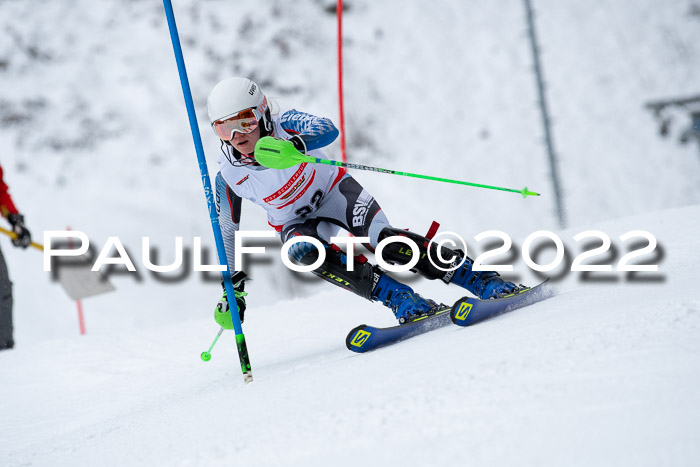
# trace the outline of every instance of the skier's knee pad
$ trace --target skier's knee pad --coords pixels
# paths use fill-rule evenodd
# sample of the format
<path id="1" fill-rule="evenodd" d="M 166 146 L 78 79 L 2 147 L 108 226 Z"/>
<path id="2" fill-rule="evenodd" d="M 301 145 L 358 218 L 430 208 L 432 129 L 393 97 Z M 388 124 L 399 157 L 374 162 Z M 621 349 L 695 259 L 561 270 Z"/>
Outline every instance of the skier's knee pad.
<path id="1" fill-rule="evenodd" d="M 418 247 L 419 251 L 415 252 L 406 243 L 398 242 L 391 243 L 383 249 L 382 256 L 386 263 L 402 265 L 408 264 L 416 254 L 420 255 L 417 264 L 410 270 L 430 279 L 441 279 L 447 283 L 453 274 L 446 270 L 453 268 L 461 261 L 463 254 L 460 250 L 454 250 L 441 246 L 441 256 L 437 254 L 438 247 L 434 242 L 431 246 L 429 239 L 416 233 L 395 228 L 384 228 L 379 235 L 379 242 L 391 236 L 398 236 L 405 237 L 415 242 Z M 428 248 L 430 244 L 430 257 L 428 257 Z M 443 261 L 441 257 L 451 261 Z"/>
<path id="2" fill-rule="evenodd" d="M 371 301 L 372 291 L 375 283 L 379 276 L 374 277 L 374 267 L 362 256 L 355 256 L 353 271 L 348 271 L 346 254 L 335 245 L 325 246 L 326 257 L 323 264 L 311 272 L 325 280 L 350 291 Z M 306 242 L 299 242 L 289 248 L 289 257 L 305 265 L 310 265 L 317 261 L 320 252 L 313 244 Z"/>

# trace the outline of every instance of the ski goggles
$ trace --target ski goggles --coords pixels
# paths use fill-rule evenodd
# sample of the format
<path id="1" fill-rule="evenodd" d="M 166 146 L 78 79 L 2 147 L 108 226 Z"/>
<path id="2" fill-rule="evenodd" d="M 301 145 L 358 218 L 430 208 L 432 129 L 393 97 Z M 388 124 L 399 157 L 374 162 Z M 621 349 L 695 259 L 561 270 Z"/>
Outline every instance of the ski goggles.
<path id="1" fill-rule="evenodd" d="M 235 114 L 213 122 L 212 127 L 217 135 L 221 140 L 228 141 L 232 140 L 235 132 L 246 134 L 250 133 L 257 128 L 267 106 L 267 101 L 264 97 L 262 103 L 256 108 L 245 109 Z"/>

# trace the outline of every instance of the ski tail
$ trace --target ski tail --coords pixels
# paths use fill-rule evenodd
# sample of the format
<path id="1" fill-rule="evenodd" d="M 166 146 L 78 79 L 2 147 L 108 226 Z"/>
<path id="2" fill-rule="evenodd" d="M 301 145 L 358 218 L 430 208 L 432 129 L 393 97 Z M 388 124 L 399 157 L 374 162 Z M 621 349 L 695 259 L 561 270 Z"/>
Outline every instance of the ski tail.
<path id="1" fill-rule="evenodd" d="M 551 297 L 556 290 L 548 284 L 549 278 L 535 287 L 521 290 L 515 293 L 501 298 L 495 299 L 481 300 L 476 298 L 464 297 L 455 302 L 452 308 L 450 315 L 451 321 L 455 324 L 461 326 L 468 326 L 516 309 L 528 306 Z"/>
<path id="2" fill-rule="evenodd" d="M 363 324 L 350 331 L 346 338 L 346 347 L 353 352 L 361 353 L 398 342 L 449 324 L 450 308 L 443 305 L 436 313 L 420 317 L 408 323 L 386 328 L 379 328 Z"/>
<path id="3" fill-rule="evenodd" d="M 365 345 L 370 337 L 372 336 L 372 331 L 366 331 L 367 325 L 363 324 L 356 327 L 349 332 L 346 338 L 346 347 L 352 351 L 361 353 L 366 351 L 373 346 L 367 345 L 365 348 Z"/>

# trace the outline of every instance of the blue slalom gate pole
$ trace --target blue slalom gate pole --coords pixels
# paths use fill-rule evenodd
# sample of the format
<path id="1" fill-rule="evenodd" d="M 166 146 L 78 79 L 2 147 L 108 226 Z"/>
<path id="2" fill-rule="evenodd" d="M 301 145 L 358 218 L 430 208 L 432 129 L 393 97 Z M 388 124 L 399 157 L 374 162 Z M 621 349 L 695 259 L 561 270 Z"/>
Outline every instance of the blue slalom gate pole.
<path id="1" fill-rule="evenodd" d="M 191 92 L 172 6 L 171 0 L 163 0 L 167 20 L 185 102 L 198 161 L 205 194 L 220 264 L 228 267 L 223 276 L 225 289 L 228 297 L 241 367 L 245 383 L 249 383 L 253 380 L 251 367 L 244 335 L 242 329 L 233 286 L 229 269 L 218 217 L 216 212 L 213 193 L 196 116 Z M 235 305 L 235 313 L 232 312 Z"/>

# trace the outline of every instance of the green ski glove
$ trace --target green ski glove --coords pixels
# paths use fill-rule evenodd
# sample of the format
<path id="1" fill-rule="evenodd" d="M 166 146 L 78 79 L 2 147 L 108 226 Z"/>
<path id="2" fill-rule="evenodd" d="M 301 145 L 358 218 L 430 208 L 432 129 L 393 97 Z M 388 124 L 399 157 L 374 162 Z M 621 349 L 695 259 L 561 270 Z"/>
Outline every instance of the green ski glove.
<path id="1" fill-rule="evenodd" d="M 217 304 L 215 310 L 215 319 L 218 324 L 225 329 L 230 330 L 234 328 L 230 310 L 229 303 L 226 291 L 224 291 L 222 297 Z M 246 309 L 246 305 L 245 298 L 248 294 L 244 290 L 244 282 L 242 281 L 234 287 L 236 302 L 238 306 L 240 321 L 242 324 L 244 320 L 244 313 Z"/>

